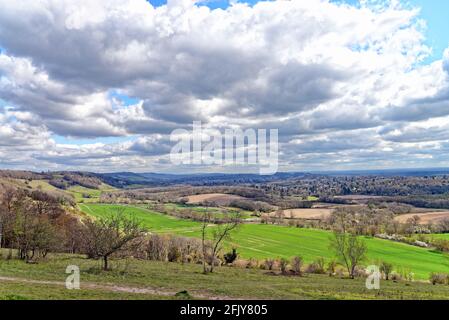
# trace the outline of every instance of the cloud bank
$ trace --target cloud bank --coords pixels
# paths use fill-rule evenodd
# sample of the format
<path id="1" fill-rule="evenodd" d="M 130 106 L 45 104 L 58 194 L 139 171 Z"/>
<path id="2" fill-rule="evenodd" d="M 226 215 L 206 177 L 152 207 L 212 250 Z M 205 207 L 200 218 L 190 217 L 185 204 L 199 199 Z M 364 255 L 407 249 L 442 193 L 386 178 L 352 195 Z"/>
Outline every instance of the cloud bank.
<path id="1" fill-rule="evenodd" d="M 425 45 L 424 30 L 425 22 L 419 19 L 419 10 L 405 6 L 397 1 L 365 1 L 358 7 L 323 0 L 259 2 L 252 6 L 238 2 L 225 9 L 211 9 L 188 0 L 173 0 L 157 8 L 143 0 L 106 0 L 99 2 L 83 0 L 42 0 L 29 2 L 0 0 L 0 165 L 5 168 L 50 169 L 74 169 L 104 171 L 180 171 L 193 169 L 172 168 L 168 161 L 170 148 L 169 134 L 173 129 L 190 127 L 193 121 L 201 121 L 209 129 L 240 128 L 278 128 L 280 137 L 280 170 L 291 170 L 448 166 L 449 124 L 449 49 L 441 59 L 428 64 L 423 62 L 432 50 Z M 225 171 L 229 168 L 198 168 L 194 170 Z"/>

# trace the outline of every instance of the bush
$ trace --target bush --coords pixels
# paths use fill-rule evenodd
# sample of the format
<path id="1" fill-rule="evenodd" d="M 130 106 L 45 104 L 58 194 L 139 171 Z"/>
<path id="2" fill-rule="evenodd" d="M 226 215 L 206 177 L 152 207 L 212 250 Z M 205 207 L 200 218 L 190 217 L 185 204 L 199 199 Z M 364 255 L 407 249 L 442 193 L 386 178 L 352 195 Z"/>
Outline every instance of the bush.
<path id="1" fill-rule="evenodd" d="M 355 270 L 354 271 L 354 276 L 357 278 L 366 278 L 368 275 L 365 267 L 360 266 L 356 266 Z"/>
<path id="2" fill-rule="evenodd" d="M 391 275 L 391 280 L 397 282 L 395 281 L 400 281 L 402 280 L 402 276 L 398 273 L 394 272 Z"/>
<path id="3" fill-rule="evenodd" d="M 309 264 L 306 271 L 307 273 L 316 274 L 324 274 L 326 273 L 325 268 L 325 262 L 324 258 L 320 258 Z"/>
<path id="4" fill-rule="evenodd" d="M 232 264 L 237 258 L 237 253 L 235 248 L 233 248 L 231 252 L 224 254 L 224 256 L 223 256 L 226 263 L 227 264 Z"/>
<path id="5" fill-rule="evenodd" d="M 346 272 L 344 268 L 340 267 L 338 268 L 336 268 L 335 273 L 336 276 L 340 278 L 343 278 L 345 276 L 345 272 Z"/>
<path id="6" fill-rule="evenodd" d="M 440 239 L 435 239 L 432 243 L 433 246 L 435 246 L 436 250 L 443 252 L 449 252 L 449 242 L 448 240 Z"/>
<path id="7" fill-rule="evenodd" d="M 259 266 L 259 262 L 255 259 L 251 258 L 252 259 L 249 259 L 247 263 L 246 268 L 249 269 L 257 268 Z"/>
<path id="8" fill-rule="evenodd" d="M 273 259 L 266 259 L 264 263 L 266 269 L 272 271 L 273 269 L 275 264 L 275 260 Z"/>
<path id="9" fill-rule="evenodd" d="M 232 266 L 236 268 L 240 268 L 243 269 L 247 267 L 249 262 L 250 261 L 242 259 L 239 259 L 235 260 L 232 264 Z"/>
<path id="10" fill-rule="evenodd" d="M 393 270 L 393 265 L 384 261 L 383 261 L 380 266 L 380 270 L 384 275 L 386 280 L 388 281 Z"/>
<path id="11" fill-rule="evenodd" d="M 433 285 L 442 284 L 448 284 L 448 276 L 447 274 L 439 273 L 432 273 L 430 276 L 430 281 Z"/>
<path id="12" fill-rule="evenodd" d="M 279 264 L 280 268 L 282 274 L 286 274 L 287 270 L 288 262 L 288 260 L 284 258 L 283 258 L 279 260 Z"/>
<path id="13" fill-rule="evenodd" d="M 336 274 L 336 272 L 337 262 L 335 260 L 331 260 L 328 264 L 327 268 L 327 272 L 329 276 L 332 276 Z"/>
<path id="14" fill-rule="evenodd" d="M 303 264 L 303 258 L 299 256 L 297 256 L 293 258 L 291 264 L 293 268 L 293 270 L 297 275 L 301 276 L 302 274 L 301 268 Z"/>

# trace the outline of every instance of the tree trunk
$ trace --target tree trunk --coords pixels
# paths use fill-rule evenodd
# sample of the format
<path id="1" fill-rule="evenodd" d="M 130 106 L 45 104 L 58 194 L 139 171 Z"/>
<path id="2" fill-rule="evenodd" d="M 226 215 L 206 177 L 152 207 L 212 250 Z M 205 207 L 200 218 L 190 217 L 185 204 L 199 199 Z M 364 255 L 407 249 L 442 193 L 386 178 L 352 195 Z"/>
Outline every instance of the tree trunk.
<path id="1" fill-rule="evenodd" d="M 350 275 L 351 279 L 354 279 L 355 277 L 355 266 L 352 266 L 351 269 L 351 271 Z"/>
<path id="2" fill-rule="evenodd" d="M 1 220 L 0 222 L 0 249 L 2 248 L 3 238 L 3 225 Z"/>
<path id="3" fill-rule="evenodd" d="M 103 265 L 103 270 L 106 271 L 108 270 L 108 256 L 104 256 L 103 261 L 104 262 Z"/>

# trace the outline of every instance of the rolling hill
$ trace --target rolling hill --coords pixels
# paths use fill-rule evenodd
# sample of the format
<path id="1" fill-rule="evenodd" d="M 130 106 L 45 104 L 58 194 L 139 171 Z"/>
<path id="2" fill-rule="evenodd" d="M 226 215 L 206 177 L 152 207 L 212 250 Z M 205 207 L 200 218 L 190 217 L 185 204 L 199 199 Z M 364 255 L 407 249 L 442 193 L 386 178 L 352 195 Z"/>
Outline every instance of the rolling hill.
<path id="1" fill-rule="evenodd" d="M 335 257 L 330 247 L 331 232 L 321 230 L 292 228 L 272 225 L 244 224 L 240 228 L 226 244 L 227 248 L 236 247 L 241 257 L 247 259 L 254 258 L 258 259 L 273 258 L 291 258 L 298 255 L 302 256 L 306 262 L 310 263 L 316 259 L 322 257 L 329 261 Z M 368 248 L 368 256 L 365 264 L 376 264 L 382 260 L 393 264 L 396 271 L 414 272 L 416 279 L 427 280 L 431 272 L 444 272 L 449 273 L 449 257 L 444 254 L 427 249 L 411 246 L 406 244 L 366 237 L 364 239 Z M 117 210 L 124 209 L 126 213 L 135 217 L 142 221 L 143 225 L 153 232 L 162 233 L 173 233 L 188 237 L 200 237 L 200 223 L 175 218 L 137 207 L 129 207 L 114 205 L 88 204 L 81 204 L 80 208 L 85 213 L 95 217 L 103 217 Z"/>

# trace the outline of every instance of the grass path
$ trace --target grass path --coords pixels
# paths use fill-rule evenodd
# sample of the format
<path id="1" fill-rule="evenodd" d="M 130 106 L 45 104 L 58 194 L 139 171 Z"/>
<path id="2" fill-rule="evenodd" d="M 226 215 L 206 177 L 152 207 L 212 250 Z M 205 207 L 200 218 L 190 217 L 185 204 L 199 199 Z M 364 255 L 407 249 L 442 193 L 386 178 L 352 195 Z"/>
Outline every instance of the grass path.
<path id="1" fill-rule="evenodd" d="M 175 297 L 177 292 L 173 291 L 159 289 L 147 287 L 134 287 L 119 285 L 108 285 L 95 283 L 83 282 L 81 287 L 80 285 L 80 290 L 96 290 L 113 292 L 124 293 L 147 295 L 163 297 Z M 65 282 L 57 281 L 43 280 L 27 279 L 25 278 L 9 277 L 0 276 L 0 283 L 4 282 L 15 283 L 39 285 L 45 285 L 56 286 L 65 288 L 66 286 Z M 194 293 L 192 297 L 193 299 L 212 300 L 235 300 L 235 298 L 224 296 L 218 296 L 210 295 L 199 293 Z"/>

